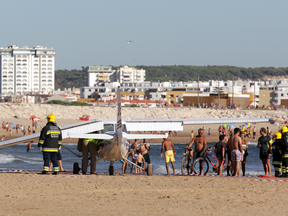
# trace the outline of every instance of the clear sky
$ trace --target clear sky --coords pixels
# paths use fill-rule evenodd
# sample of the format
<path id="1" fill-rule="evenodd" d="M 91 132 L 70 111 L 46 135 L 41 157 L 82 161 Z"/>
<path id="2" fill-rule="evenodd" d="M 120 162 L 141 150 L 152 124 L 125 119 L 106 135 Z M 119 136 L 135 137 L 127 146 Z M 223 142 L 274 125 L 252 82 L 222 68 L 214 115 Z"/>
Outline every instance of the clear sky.
<path id="1" fill-rule="evenodd" d="M 10 44 L 21 46 L 28 46 L 41 45 L 54 48 L 56 52 L 56 69 L 79 69 L 83 66 L 102 65 L 194 65 L 198 66 L 211 65 L 228 65 L 246 67 L 287 67 L 288 37 L 288 0 L 237 0 L 147 0 L 143 1 L 137 0 L 50 0 L 44 1 L 38 0 L 1 1 L 0 24 L 1 29 L 0 38 L 0 47 L 5 47 Z M 125 40 L 134 40 L 129 45 Z"/>

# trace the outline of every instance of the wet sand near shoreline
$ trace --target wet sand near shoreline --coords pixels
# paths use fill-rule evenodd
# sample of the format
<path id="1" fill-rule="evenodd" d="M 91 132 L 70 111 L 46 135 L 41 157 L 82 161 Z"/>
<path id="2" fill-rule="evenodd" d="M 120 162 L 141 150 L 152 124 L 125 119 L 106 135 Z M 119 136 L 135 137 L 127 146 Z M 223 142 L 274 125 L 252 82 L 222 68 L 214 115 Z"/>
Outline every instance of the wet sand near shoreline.
<path id="1" fill-rule="evenodd" d="M 287 193 L 287 182 L 263 181 L 246 181 L 249 180 L 261 180 L 260 178 L 230 177 L 203 177 L 181 176 L 170 176 L 156 175 L 152 176 L 140 175 L 117 175 L 113 176 L 103 175 L 79 175 L 61 174 L 57 176 L 44 176 L 31 173 L 20 174 L 4 173 L 0 173 L 0 203 L 1 215 L 80 215 L 80 214 L 91 215 L 211 215 L 287 215 L 288 211 L 286 207 Z"/>

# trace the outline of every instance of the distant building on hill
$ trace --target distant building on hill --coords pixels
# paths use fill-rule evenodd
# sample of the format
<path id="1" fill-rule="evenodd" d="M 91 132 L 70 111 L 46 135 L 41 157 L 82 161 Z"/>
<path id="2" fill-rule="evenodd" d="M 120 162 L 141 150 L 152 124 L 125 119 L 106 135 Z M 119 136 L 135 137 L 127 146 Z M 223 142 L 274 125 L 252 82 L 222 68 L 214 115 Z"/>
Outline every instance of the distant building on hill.
<path id="1" fill-rule="evenodd" d="M 124 67 L 120 67 L 118 71 L 117 70 L 118 78 L 119 82 L 122 83 L 140 83 L 145 81 L 145 75 L 146 71 L 142 69 L 138 70 L 137 68 L 133 67 L 128 67 L 126 64 Z"/>
<path id="2" fill-rule="evenodd" d="M 82 85 L 92 87 L 96 85 L 96 84 L 108 82 L 113 82 L 117 80 L 117 78 L 115 70 L 112 70 L 112 66 L 83 66 L 82 69 Z"/>
<path id="3" fill-rule="evenodd" d="M 3 95 L 21 94 L 32 93 L 53 93 L 55 80 L 55 51 L 53 48 L 49 48 L 41 46 L 34 46 L 33 48 L 25 47 L 19 47 L 15 45 L 10 45 L 4 48 L 0 48 L 0 93 Z"/>

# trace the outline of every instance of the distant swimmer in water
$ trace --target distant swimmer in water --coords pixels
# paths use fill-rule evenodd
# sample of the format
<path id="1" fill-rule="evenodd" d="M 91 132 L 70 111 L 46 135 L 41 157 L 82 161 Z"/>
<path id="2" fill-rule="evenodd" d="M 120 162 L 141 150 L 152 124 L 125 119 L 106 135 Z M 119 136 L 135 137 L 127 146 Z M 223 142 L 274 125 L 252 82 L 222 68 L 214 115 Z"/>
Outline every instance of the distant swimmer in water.
<path id="1" fill-rule="evenodd" d="M 34 149 L 34 147 L 32 147 L 33 141 L 30 141 L 27 146 L 27 152 L 28 152 L 32 149 Z"/>

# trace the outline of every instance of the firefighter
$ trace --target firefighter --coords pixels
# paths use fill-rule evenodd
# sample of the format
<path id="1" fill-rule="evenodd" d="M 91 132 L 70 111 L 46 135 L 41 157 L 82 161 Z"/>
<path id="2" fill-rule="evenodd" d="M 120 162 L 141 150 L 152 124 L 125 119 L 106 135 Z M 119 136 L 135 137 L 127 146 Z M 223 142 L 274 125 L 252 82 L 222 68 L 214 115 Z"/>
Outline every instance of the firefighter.
<path id="1" fill-rule="evenodd" d="M 282 134 L 280 132 L 276 132 L 274 136 L 275 141 L 272 145 L 273 160 L 272 165 L 274 166 L 275 172 L 275 177 L 279 177 L 281 176 L 282 164 L 282 154 L 281 150 L 282 144 Z"/>
<path id="2" fill-rule="evenodd" d="M 281 149 L 282 155 L 282 177 L 288 177 L 288 128 L 286 126 L 282 126 L 281 130 L 282 132 L 282 145 Z"/>
<path id="3" fill-rule="evenodd" d="M 55 122 L 55 115 L 51 114 L 47 116 L 47 123 L 46 125 L 41 131 L 39 139 L 38 146 L 41 151 L 42 148 L 44 164 L 43 172 L 39 174 L 48 174 L 49 167 L 50 163 L 50 160 L 53 164 L 54 170 L 53 175 L 57 175 L 59 173 L 58 156 L 58 150 L 61 149 L 61 145 L 62 135 L 61 130 Z"/>
<path id="4" fill-rule="evenodd" d="M 96 170 L 96 157 L 98 140 L 92 139 L 92 138 L 90 139 L 84 139 L 83 141 L 82 154 L 83 152 L 82 165 L 82 174 L 84 174 L 84 176 L 87 172 L 87 169 L 89 157 L 89 151 L 90 153 L 91 165 L 90 174 L 95 174 Z"/>

